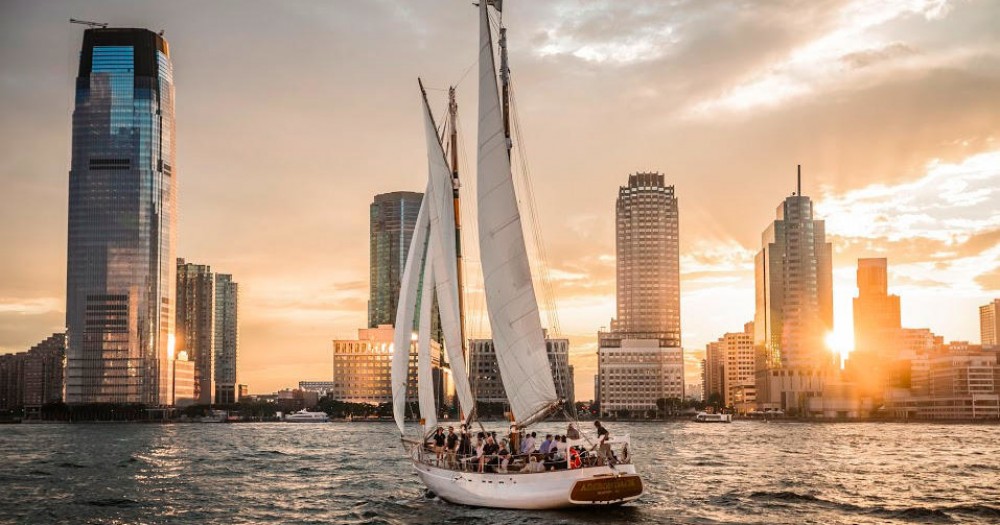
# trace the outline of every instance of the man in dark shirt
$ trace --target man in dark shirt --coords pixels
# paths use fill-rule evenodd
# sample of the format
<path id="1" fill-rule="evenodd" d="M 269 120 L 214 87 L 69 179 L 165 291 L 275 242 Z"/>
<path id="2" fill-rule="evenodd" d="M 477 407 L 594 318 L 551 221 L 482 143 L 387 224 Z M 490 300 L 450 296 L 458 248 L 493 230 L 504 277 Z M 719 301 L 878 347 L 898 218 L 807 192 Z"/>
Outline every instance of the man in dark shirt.
<path id="1" fill-rule="evenodd" d="M 444 458 L 446 438 L 442 427 L 438 427 L 433 437 L 434 447 L 436 455 L 437 463 L 439 466 Z"/>
<path id="2" fill-rule="evenodd" d="M 450 468 L 455 468 L 456 464 L 456 454 L 458 446 L 459 437 L 455 432 L 453 426 L 449 426 L 446 438 L 446 451 L 447 466 Z"/>
<path id="3" fill-rule="evenodd" d="M 492 436 L 488 436 L 483 449 L 483 455 L 480 461 L 480 472 L 484 471 L 484 467 L 487 463 L 491 465 L 496 464 L 497 460 L 497 453 L 499 450 L 499 446 Z"/>
<path id="4" fill-rule="evenodd" d="M 609 442 L 610 436 L 609 432 L 600 422 L 595 420 L 594 424 L 597 429 L 598 441 L 598 464 L 602 465 L 612 460 L 611 446 Z"/>

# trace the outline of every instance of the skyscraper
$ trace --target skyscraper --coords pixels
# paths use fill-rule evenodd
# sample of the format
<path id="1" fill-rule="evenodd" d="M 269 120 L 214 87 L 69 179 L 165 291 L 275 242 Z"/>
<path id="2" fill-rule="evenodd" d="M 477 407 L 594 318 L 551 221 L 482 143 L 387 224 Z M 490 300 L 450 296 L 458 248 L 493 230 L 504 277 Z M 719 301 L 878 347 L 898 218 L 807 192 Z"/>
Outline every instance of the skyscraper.
<path id="1" fill-rule="evenodd" d="M 900 300 L 899 295 L 888 295 L 887 258 L 863 258 L 858 260 L 857 277 L 858 297 L 853 300 L 855 352 L 868 352 L 885 354 L 894 351 L 901 327 Z"/>
<path id="2" fill-rule="evenodd" d="M 776 218 L 763 232 L 761 249 L 755 257 L 755 278 L 756 308 L 754 326 L 754 340 L 759 352 L 756 395 L 759 407 L 800 410 L 805 408 L 806 397 L 819 396 L 822 384 L 820 377 L 834 366 L 835 357 L 825 346 L 824 339 L 833 326 L 832 285 L 832 245 L 825 240 L 825 221 L 815 219 L 812 200 L 801 193 L 801 174 L 799 174 L 798 191 L 785 199 L 776 209 Z"/>
<path id="3" fill-rule="evenodd" d="M 666 186 L 664 175 L 657 173 L 638 173 L 629 176 L 628 185 L 620 187 L 616 207 L 616 249 L 617 317 L 612 324 L 612 331 L 634 334 L 648 334 L 651 338 L 662 339 L 664 347 L 679 347 L 681 342 L 679 264 L 679 224 L 678 207 L 673 186 Z"/>
<path id="4" fill-rule="evenodd" d="M 832 244 L 825 241 L 825 222 L 814 218 L 813 204 L 811 198 L 801 195 L 801 182 L 798 192 L 785 199 L 776 211 L 776 218 L 762 234 L 762 248 L 755 257 L 756 308 L 755 319 L 755 343 L 764 347 L 766 359 L 771 366 L 797 367 L 826 366 L 832 362 L 832 354 L 825 348 L 824 339 L 833 326 L 832 285 Z"/>
<path id="5" fill-rule="evenodd" d="M 216 293 L 215 276 L 208 265 L 188 263 L 182 258 L 177 258 L 176 323 L 175 350 L 187 352 L 188 360 L 194 363 L 194 399 L 197 404 L 212 404 L 215 389 L 213 371 L 216 348 L 216 329 L 215 325 Z"/>
<path id="6" fill-rule="evenodd" d="M 627 185 L 619 187 L 616 205 L 616 255 L 617 311 L 609 332 L 598 332 L 598 389 L 601 414 L 631 413 L 641 415 L 657 410 L 657 399 L 684 398 L 683 352 L 681 348 L 679 253 L 679 221 L 678 208 L 673 186 L 665 186 L 665 175 L 657 173 L 636 173 L 629 176 Z"/>
<path id="7" fill-rule="evenodd" d="M 402 276 L 423 194 L 415 192 L 393 192 L 376 195 L 370 207 L 370 296 L 368 305 L 369 319 L 369 328 L 375 328 L 383 324 L 394 325 Z M 435 294 L 432 305 L 431 328 L 431 338 L 440 343 L 443 339 L 437 296 Z"/>
<path id="8" fill-rule="evenodd" d="M 855 344 L 846 364 L 847 376 L 860 387 L 863 393 L 871 395 L 880 395 L 886 385 L 890 375 L 888 365 L 899 357 L 901 331 L 900 296 L 888 294 L 887 258 L 863 258 L 858 260 L 857 277 L 858 297 L 853 299 L 854 338 Z"/>
<path id="9" fill-rule="evenodd" d="M 214 364 L 215 402 L 219 404 L 232 404 L 238 402 L 236 389 L 237 381 L 237 364 L 239 337 L 238 330 L 238 306 L 239 300 L 238 283 L 234 282 L 231 274 L 215 274 L 215 360 Z"/>
<path id="10" fill-rule="evenodd" d="M 979 307 L 980 317 L 981 343 L 984 346 L 1000 346 L 1000 314 L 1000 299 L 995 299 L 990 303 Z"/>
<path id="11" fill-rule="evenodd" d="M 376 195 L 370 207 L 370 296 L 368 306 L 368 327 L 373 328 L 385 324 L 394 324 L 398 303 L 400 283 L 423 195 L 415 192 L 394 192 Z"/>
<path id="12" fill-rule="evenodd" d="M 68 328 L 66 399 L 69 403 L 108 402 L 135 402 L 162 406 L 172 400 L 171 364 L 173 360 L 176 193 L 173 74 L 168 44 L 162 37 L 146 29 L 104 28 L 85 30 L 81 52 L 74 110 L 69 196 L 66 324 Z"/>

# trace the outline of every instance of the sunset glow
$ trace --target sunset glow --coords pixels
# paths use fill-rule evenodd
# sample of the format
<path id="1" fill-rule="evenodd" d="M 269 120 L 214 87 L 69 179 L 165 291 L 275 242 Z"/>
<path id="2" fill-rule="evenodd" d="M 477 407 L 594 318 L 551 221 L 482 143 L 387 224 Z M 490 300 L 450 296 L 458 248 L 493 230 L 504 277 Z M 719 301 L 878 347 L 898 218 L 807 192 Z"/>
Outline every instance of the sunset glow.
<path id="1" fill-rule="evenodd" d="M 1000 294 L 1000 36 L 995 26 L 1000 7 L 997 3 L 920 1 L 760 4 L 751 9 L 720 3 L 557 2 L 521 2 L 510 13 L 510 42 L 528 161 L 562 334 L 569 339 L 580 400 L 592 397 L 598 332 L 615 314 L 614 198 L 618 187 L 636 170 L 659 170 L 676 189 L 679 202 L 682 346 L 692 353 L 754 318 L 753 260 L 777 204 L 795 190 L 795 165 L 803 165 L 803 193 L 811 197 L 833 247 L 834 333 L 826 342 L 844 357 L 850 351 L 855 267 L 859 257 L 888 257 L 890 290 L 901 297 L 903 326 L 929 329 L 949 340 L 978 341 L 977 306 Z M 476 57 L 475 28 L 475 11 L 452 1 L 407 8 L 383 2 L 278 3 L 234 21 L 229 7 L 202 5 L 197 20 L 163 4 L 90 4 L 83 14 L 74 2 L 6 4 L 0 20 L 1 110 L 0 141 L 0 246 L 0 352 L 22 351 L 45 335 L 65 329 L 67 188 L 75 68 L 81 29 L 65 22 L 78 16 L 167 29 L 177 85 L 178 254 L 235 276 L 240 284 L 240 379 L 254 392 L 267 392 L 330 375 L 331 343 L 366 325 L 369 290 L 368 206 L 374 193 L 422 189 L 427 177 L 416 76 L 424 77 L 435 112 L 446 103 L 441 89 L 457 83 L 469 336 L 488 335 L 475 235 L 476 74 L 464 75 Z"/>

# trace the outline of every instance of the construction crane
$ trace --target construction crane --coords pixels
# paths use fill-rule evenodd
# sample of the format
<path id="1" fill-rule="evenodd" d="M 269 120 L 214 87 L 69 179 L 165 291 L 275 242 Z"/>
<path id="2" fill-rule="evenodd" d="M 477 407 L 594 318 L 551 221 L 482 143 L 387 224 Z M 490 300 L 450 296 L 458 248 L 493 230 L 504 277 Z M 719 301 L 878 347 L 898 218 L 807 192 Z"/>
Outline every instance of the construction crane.
<path id="1" fill-rule="evenodd" d="M 69 22 L 75 24 L 85 25 L 91 28 L 107 28 L 108 23 L 88 21 L 71 18 L 70 17 Z"/>

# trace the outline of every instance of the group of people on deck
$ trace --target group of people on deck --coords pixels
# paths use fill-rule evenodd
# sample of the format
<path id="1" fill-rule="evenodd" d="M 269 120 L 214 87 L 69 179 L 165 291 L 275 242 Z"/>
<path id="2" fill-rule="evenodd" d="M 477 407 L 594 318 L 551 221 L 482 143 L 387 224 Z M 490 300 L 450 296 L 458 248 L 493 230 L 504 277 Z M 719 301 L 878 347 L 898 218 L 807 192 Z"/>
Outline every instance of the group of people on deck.
<path id="1" fill-rule="evenodd" d="M 567 440 L 578 440 L 581 434 L 571 423 L 567 430 L 567 435 L 546 434 L 542 440 L 536 432 L 527 432 L 512 426 L 506 436 L 498 437 L 496 432 L 472 432 L 463 423 L 457 433 L 453 426 L 437 428 L 426 442 L 428 451 L 433 452 L 435 463 L 440 466 L 468 471 L 507 473 L 515 472 L 538 473 L 553 470 L 580 468 L 586 465 L 614 464 L 615 459 L 608 442 L 611 434 L 597 421 L 598 442 L 588 451 L 584 446 L 569 446 Z"/>

